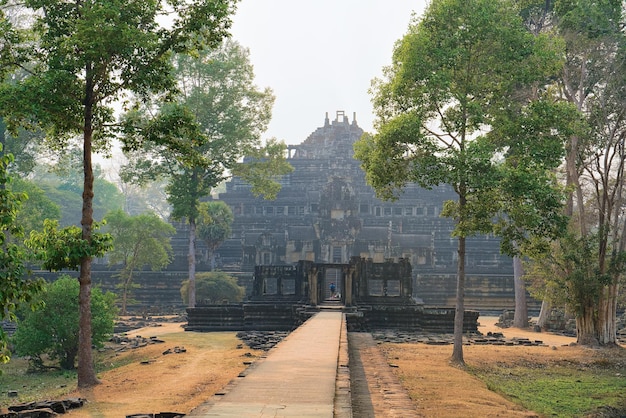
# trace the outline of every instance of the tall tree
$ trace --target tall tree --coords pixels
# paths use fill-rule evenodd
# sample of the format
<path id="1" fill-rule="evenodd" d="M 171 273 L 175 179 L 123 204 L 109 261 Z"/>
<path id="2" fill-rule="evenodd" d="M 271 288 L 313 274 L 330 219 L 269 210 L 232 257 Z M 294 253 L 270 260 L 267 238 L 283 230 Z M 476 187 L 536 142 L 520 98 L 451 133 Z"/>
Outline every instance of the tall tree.
<path id="1" fill-rule="evenodd" d="M 526 10 L 536 14 L 540 10 L 551 27 L 547 32 L 562 39 L 565 44 L 565 65 L 556 82 L 561 99 L 573 105 L 583 115 L 587 128 L 569 136 L 565 164 L 565 180 L 569 193 L 565 212 L 572 217 L 571 235 L 555 246 L 553 266 L 547 266 L 546 257 L 538 256 L 537 263 L 551 272 L 543 295 L 554 295 L 555 281 L 571 293 L 551 298 L 557 301 L 567 301 L 568 308 L 576 315 L 579 343 L 587 345 L 612 345 L 616 343 L 615 323 L 619 282 L 624 274 L 623 258 L 626 247 L 623 235 L 626 223 L 622 214 L 624 166 L 623 138 L 625 134 L 624 116 L 626 68 L 623 27 L 624 3 L 618 0 L 586 1 L 555 1 L 524 0 Z M 588 252 L 595 247 L 593 269 L 581 254 Z M 565 255 L 581 262 L 578 266 L 568 264 L 564 259 Z"/>
<path id="2" fill-rule="evenodd" d="M 584 272 L 586 279 L 585 288 L 594 283 L 595 292 L 577 292 L 582 298 L 575 303 L 578 338 L 579 343 L 587 345 L 613 345 L 617 343 L 616 328 L 616 314 L 619 279 L 625 272 L 626 220 L 623 215 L 624 199 L 625 154 L 623 144 L 626 133 L 626 94 L 624 89 L 626 78 L 626 39 L 623 32 L 623 2 L 616 0 L 605 0 L 596 2 L 557 2 L 554 8 L 560 36 L 566 40 L 566 63 L 559 82 L 563 98 L 572 103 L 584 114 L 590 129 L 586 134 L 571 136 L 566 171 L 568 184 L 573 191 L 568 206 L 569 213 L 574 215 L 579 237 L 575 242 L 585 243 L 584 248 L 594 242 L 594 269 L 586 268 L 586 263 L 578 267 L 570 278 L 570 284 L 579 283 L 578 276 Z"/>
<path id="3" fill-rule="evenodd" d="M 27 52 L 21 55 L 13 54 L 1 63 L 15 67 L 24 66 L 26 62 L 35 62 L 27 77 L 13 85 L 5 84 L 0 87 L 0 110 L 10 126 L 35 120 L 60 147 L 68 138 L 78 135 L 82 138 L 83 166 L 82 239 L 88 242 L 92 239 L 94 182 L 92 155 L 94 149 L 106 149 L 110 141 L 114 114 L 113 103 L 129 93 L 169 92 L 176 87 L 172 74 L 171 54 L 198 50 L 207 45 L 214 46 L 225 37 L 230 26 L 235 0 L 157 1 L 130 0 L 88 1 L 27 0 L 18 3 L 33 10 L 29 31 L 35 36 L 12 49 Z M 99 383 L 95 373 L 91 345 L 91 312 L 89 308 L 91 285 L 91 255 L 85 255 L 80 261 L 80 314 L 78 368 L 78 386 L 85 387 Z M 0 0 L 0 6 L 4 9 L 14 6 L 14 0 Z M 19 33 L 19 28 L 9 26 L 10 34 Z M 158 24 L 168 17 L 167 27 Z M 16 44 L 19 39 L 10 38 Z"/>
<path id="4" fill-rule="evenodd" d="M 520 86 L 530 85 L 544 79 L 558 64 L 555 46 L 539 41 L 527 31 L 513 2 L 505 0 L 433 0 L 423 17 L 410 25 L 408 32 L 395 46 L 392 66 L 385 69 L 386 80 L 374 82 L 374 105 L 377 115 L 376 136 L 364 136 L 356 145 L 356 154 L 366 171 L 368 181 L 382 198 L 393 198 L 410 181 L 425 187 L 441 184 L 451 184 L 459 199 L 444 203 L 442 215 L 455 219 L 454 235 L 458 241 L 456 311 L 454 325 L 454 345 L 451 364 L 464 366 L 462 346 L 464 306 L 466 238 L 475 234 L 492 232 L 494 216 L 506 209 L 501 192 L 506 183 L 513 184 L 516 176 L 528 181 L 533 175 L 532 165 L 513 163 L 528 161 L 520 158 L 518 153 L 509 152 L 506 165 L 497 161 L 510 149 L 511 141 L 497 141 L 503 138 L 511 139 L 505 131 L 492 134 L 502 123 L 509 129 L 524 118 L 523 108 L 531 116 L 534 112 L 527 97 L 519 98 L 516 94 Z M 532 150 L 540 141 L 525 144 Z"/>
<path id="5" fill-rule="evenodd" d="M 155 271 L 161 270 L 171 262 L 172 249 L 170 239 L 175 232 L 174 227 L 162 220 L 154 214 L 145 214 L 130 216 L 120 210 L 108 213 L 105 218 L 108 229 L 113 238 L 113 250 L 108 253 L 109 265 L 121 264 L 122 268 L 119 274 L 121 294 L 121 314 L 126 315 L 130 293 L 133 287 L 133 281 L 135 273 L 143 268 L 148 267 Z"/>
<path id="6" fill-rule="evenodd" d="M 146 111 L 127 114 L 127 135 L 135 148 L 143 147 L 141 151 L 153 155 L 150 160 L 130 159 L 136 163 L 125 172 L 131 177 L 152 178 L 158 175 L 166 175 L 168 200 L 172 206 L 171 218 L 186 220 L 189 226 L 188 261 L 189 275 L 189 307 L 195 306 L 196 229 L 200 199 L 209 195 L 211 190 L 231 174 L 239 175 L 251 183 L 253 193 L 274 197 L 281 186 L 272 177 L 286 173 L 291 169 L 284 156 L 285 145 L 272 140 L 263 145 L 260 139 L 269 122 L 274 98 L 269 89 L 259 90 L 254 84 L 253 68 L 249 61 L 249 52 L 234 41 L 229 40 L 212 50 L 201 51 L 197 57 L 177 56 L 174 61 L 180 93 L 178 99 L 179 104 L 162 103 L 155 118 L 150 118 Z M 187 123 L 172 124 L 173 119 L 183 120 Z"/>
<path id="7" fill-rule="evenodd" d="M 215 250 L 231 235 L 231 228 L 234 218 L 231 209 L 227 204 L 221 201 L 213 201 L 211 202 L 202 202 L 199 206 L 199 221 L 197 231 L 198 237 L 206 243 L 208 250 L 207 258 L 210 262 L 211 270 L 215 270 Z"/>

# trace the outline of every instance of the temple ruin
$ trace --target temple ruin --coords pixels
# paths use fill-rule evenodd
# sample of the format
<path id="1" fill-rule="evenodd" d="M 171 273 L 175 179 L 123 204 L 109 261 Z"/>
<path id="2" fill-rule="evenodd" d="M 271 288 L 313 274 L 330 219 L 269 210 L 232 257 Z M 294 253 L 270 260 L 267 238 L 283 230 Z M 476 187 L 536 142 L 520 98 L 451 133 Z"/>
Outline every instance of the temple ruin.
<path id="1" fill-rule="evenodd" d="M 321 309 L 341 309 L 346 315 L 349 330 L 356 331 L 390 328 L 402 330 L 453 333 L 454 309 L 426 307 L 412 297 L 412 276 L 410 263 L 404 258 L 376 263 L 371 259 L 352 257 L 348 263 L 319 263 L 303 260 L 293 265 L 262 265 L 256 267 L 252 285 L 252 293 L 246 303 L 226 305 L 204 305 L 200 303 L 194 308 L 187 309 L 188 317 L 187 331 L 259 330 L 292 330 Z M 468 332 L 477 332 L 478 311 L 465 311 L 464 330 Z"/>
<path id="2" fill-rule="evenodd" d="M 233 234 L 216 251 L 218 269 L 236 276 L 240 284 L 246 287 L 248 299 L 254 299 L 253 275 L 257 266 L 284 266 L 288 268 L 304 261 L 326 266 L 327 275 L 339 279 L 342 270 L 332 265 L 347 265 L 354 256 L 380 264 L 390 260 L 406 259 L 412 268 L 412 298 L 425 306 L 449 308 L 454 306 L 456 293 L 457 241 L 451 235 L 453 225 L 451 220 L 440 216 L 444 201 L 457 199 L 455 193 L 446 185 L 425 189 L 413 184 L 408 185 L 396 201 L 384 201 L 377 198 L 373 189 L 367 183 L 359 162 L 353 158 L 353 146 L 363 133 L 353 113 L 351 121 L 344 111 L 337 111 L 332 119 L 327 114 L 321 125 L 300 144 L 288 146 L 287 157 L 295 171 L 280 178 L 282 188 L 275 200 L 270 201 L 255 197 L 250 190 L 250 186 L 237 177 L 226 183 L 226 190 L 217 197 L 232 208 L 234 215 Z M 500 312 L 514 307 L 513 269 L 511 259 L 500 254 L 498 239 L 488 234 L 467 239 L 466 292 L 466 308 L 483 312 Z M 171 242 L 175 252 L 174 262 L 163 272 L 143 271 L 136 281 L 142 286 L 134 291 L 133 296 L 137 303 L 131 308 L 149 311 L 185 308 L 179 295 L 180 283 L 187 278 L 188 226 L 176 223 L 177 233 Z M 106 263 L 95 262 L 93 268 L 94 281 L 107 289 L 114 289 L 116 281 Z M 210 270 L 204 256 L 206 251 L 202 241 L 198 239 L 197 272 Z M 538 307 L 531 300 L 530 309 Z"/>
<path id="3" fill-rule="evenodd" d="M 351 122 L 343 111 L 337 111 L 332 122 L 327 114 L 322 125 L 300 144 L 288 146 L 288 158 L 295 171 L 279 179 L 283 187 L 275 200 L 269 201 L 253 197 L 249 186 L 237 177 L 227 183 L 227 189 L 218 196 L 231 207 L 235 217 L 232 236 L 217 250 L 220 269 L 237 273 L 251 294 L 252 273 L 257 265 L 292 265 L 302 260 L 318 263 L 347 264 L 352 257 L 361 257 L 379 263 L 389 259 L 406 259 L 412 266 L 414 296 L 430 306 L 454 306 L 456 289 L 457 241 L 451 235 L 453 225 L 451 220 L 440 216 L 445 200 L 456 200 L 456 195 L 447 184 L 426 189 L 413 184 L 408 185 L 395 202 L 377 199 L 374 191 L 367 183 L 359 161 L 353 158 L 353 145 L 363 134 L 354 114 Z M 499 311 L 514 307 L 513 271 L 511 258 L 500 254 L 498 239 L 493 236 L 478 236 L 467 239 L 467 281 L 466 306 L 471 309 Z"/>

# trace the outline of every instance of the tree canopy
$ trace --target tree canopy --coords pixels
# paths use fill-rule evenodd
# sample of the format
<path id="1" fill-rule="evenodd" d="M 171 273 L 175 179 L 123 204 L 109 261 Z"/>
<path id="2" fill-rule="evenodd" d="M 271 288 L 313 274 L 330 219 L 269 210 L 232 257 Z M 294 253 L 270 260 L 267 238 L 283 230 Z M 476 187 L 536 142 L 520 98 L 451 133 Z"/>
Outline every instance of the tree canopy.
<path id="1" fill-rule="evenodd" d="M 514 196 L 517 202 L 526 200 L 530 209 L 535 208 L 541 220 L 535 227 L 557 229 L 551 222 L 560 204 L 554 178 L 545 173 L 556 165 L 563 152 L 562 137 L 548 119 L 538 117 L 542 105 L 551 116 L 555 111 L 551 99 L 536 89 L 560 68 L 560 45 L 542 37 L 533 36 L 526 28 L 513 1 L 505 0 L 433 0 L 421 18 L 411 24 L 407 33 L 396 45 L 391 66 L 384 69 L 385 79 L 373 82 L 373 101 L 377 118 L 375 136 L 365 135 L 355 146 L 356 157 L 361 160 L 369 182 L 383 198 L 394 199 L 409 181 L 425 187 L 448 183 L 457 193 L 458 200 L 445 202 L 441 215 L 454 219 L 455 227 L 452 235 L 458 239 L 458 263 L 454 350 L 451 362 L 464 365 L 462 350 L 466 237 L 494 231 L 494 220 L 500 214 L 502 221 L 520 220 L 505 214 L 507 199 Z M 536 126 L 530 125 L 526 141 L 516 142 L 523 127 L 534 121 Z M 542 161 L 522 158 L 529 153 L 545 157 Z M 530 215 L 520 211 L 519 219 L 527 219 Z M 521 180 L 525 189 L 515 189 Z M 533 226 L 527 222 L 522 226 Z"/>
<path id="2" fill-rule="evenodd" d="M 241 302 L 245 295 L 245 288 L 238 285 L 236 278 L 224 272 L 218 271 L 204 272 L 197 274 L 197 297 L 199 301 L 204 304 L 216 304 Z M 181 289 L 181 296 L 184 302 L 188 304 L 189 292 L 189 281 L 185 280 L 182 284 Z"/>
<path id="3" fill-rule="evenodd" d="M 190 226 L 189 239 L 189 253 L 190 307 L 195 303 L 195 254 L 196 224 L 199 214 L 200 199 L 208 196 L 219 183 L 233 174 L 241 176 L 251 184 L 254 193 L 274 197 L 280 188 L 274 177 L 289 172 L 291 168 L 284 156 L 285 145 L 274 140 L 262 144 L 261 137 L 269 122 L 274 98 L 269 89 L 259 89 L 254 83 L 253 68 L 249 61 L 249 52 L 234 41 L 227 40 L 214 49 L 202 51 L 195 57 L 177 55 L 173 60 L 179 91 L 176 103 L 156 101 L 152 106 L 146 106 L 126 115 L 126 130 L 128 150 L 140 150 L 142 157 L 131 159 L 132 164 L 125 170 L 126 178 L 138 181 L 165 176 L 168 182 L 166 190 L 172 209 L 171 218 L 186 220 Z M 154 106 L 157 112 L 155 116 L 151 117 Z"/>
<path id="4" fill-rule="evenodd" d="M 230 237 L 231 231 L 231 226 L 234 219 L 232 212 L 229 206 L 222 201 L 214 201 L 210 202 L 202 202 L 199 206 L 199 219 L 197 231 L 197 236 L 207 244 L 208 254 L 211 264 L 211 270 L 215 270 L 215 265 L 214 252 L 226 239 Z"/>
<path id="5" fill-rule="evenodd" d="M 626 157 L 623 151 L 623 140 L 626 129 L 625 108 L 626 54 L 624 33 L 623 2 L 615 0 L 605 0 L 596 2 L 574 1 L 547 2 L 551 8 L 538 1 L 527 1 L 529 10 L 543 10 L 547 21 L 551 22 L 551 27 L 544 30 L 546 34 L 561 39 L 564 44 L 564 68 L 554 80 L 559 99 L 579 111 L 581 128 L 568 136 L 564 171 L 567 196 L 565 211 L 571 218 L 567 236 L 553 246 L 550 254 L 538 254 L 534 258 L 538 265 L 545 267 L 543 276 L 549 278 L 544 284 L 546 289 L 542 293 L 558 303 L 566 302 L 567 309 L 576 315 L 578 340 L 579 344 L 611 346 L 616 344 L 616 316 L 619 285 L 626 269 L 626 241 L 623 233 L 626 223 L 623 215 Z M 567 290 L 565 295 L 552 291 L 558 288 Z M 533 267 L 534 279 L 542 275 Z"/>
<path id="6" fill-rule="evenodd" d="M 94 181 L 92 155 L 94 150 L 107 150 L 116 128 L 114 103 L 125 99 L 129 93 L 143 96 L 154 93 L 169 96 L 177 87 L 173 74 L 172 55 L 193 52 L 218 45 L 228 33 L 236 0 L 158 1 L 147 2 L 142 0 L 83 1 L 27 0 L 18 3 L 11 0 L 1 0 L 3 35 L 0 75 L 4 76 L 20 68 L 29 70 L 27 76 L 15 83 L 0 84 L 0 114 L 14 133 L 19 125 L 39 125 L 50 140 L 48 144 L 61 150 L 71 138 L 78 136 L 82 139 L 83 173 L 82 213 L 81 217 L 82 239 L 88 242 L 92 240 Z M 91 255 L 85 254 L 80 263 L 80 308 L 78 384 L 82 387 L 98 384 L 93 366 L 91 346 L 91 312 L 89 308 L 91 281 Z M 31 11 L 30 18 L 13 25 L 4 16 L 4 11 L 21 6 Z"/>

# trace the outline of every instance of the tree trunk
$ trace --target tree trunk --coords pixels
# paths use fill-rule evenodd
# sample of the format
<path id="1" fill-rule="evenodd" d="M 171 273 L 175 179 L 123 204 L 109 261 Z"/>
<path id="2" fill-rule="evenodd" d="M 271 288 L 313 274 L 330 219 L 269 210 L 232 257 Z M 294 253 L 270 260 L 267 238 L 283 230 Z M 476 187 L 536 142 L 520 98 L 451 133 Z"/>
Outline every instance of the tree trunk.
<path id="1" fill-rule="evenodd" d="M 60 361 L 60 365 L 63 370 L 74 370 L 75 366 L 75 361 L 77 353 L 76 354 L 76 351 L 69 350 L 71 351 L 65 353 L 65 355 Z"/>
<path id="2" fill-rule="evenodd" d="M 464 367 L 465 365 L 463 354 L 463 335 L 464 313 L 464 300 L 465 278 L 465 264 L 466 242 L 465 237 L 461 236 L 458 239 L 458 265 L 457 282 L 456 305 L 454 324 L 454 341 L 453 352 L 450 363 L 456 366 Z"/>
<path id="3" fill-rule="evenodd" d="M 616 324 L 617 310 L 617 299 L 618 285 L 614 283 L 603 288 L 602 293 L 597 303 L 598 304 L 585 306 L 582 314 L 577 315 L 576 319 L 577 331 L 577 343 L 581 345 L 592 347 L 603 346 L 610 346 L 618 344 Z"/>
<path id="4" fill-rule="evenodd" d="M 576 319 L 577 331 L 577 343 L 581 345 L 593 347 L 597 347 L 599 344 L 596 333 L 595 324 L 596 326 L 595 315 L 595 311 L 594 306 L 588 305 L 583 307 L 583 310 L 581 314 L 577 315 Z"/>
<path id="5" fill-rule="evenodd" d="M 82 388 L 96 385 L 100 383 L 96 375 L 93 361 L 92 344 L 91 288 L 91 275 L 92 257 L 82 257 L 80 265 L 79 281 L 80 285 L 79 296 L 79 335 L 78 358 L 78 387 Z M 93 217 L 93 189 L 94 179 L 92 163 L 92 136 L 93 132 L 92 125 L 92 87 L 88 81 L 86 89 L 84 134 L 83 153 L 84 184 L 83 191 L 82 217 L 81 221 L 82 229 L 82 238 L 91 244 Z"/>
<path id="6" fill-rule="evenodd" d="M 128 296 L 130 290 L 129 290 L 132 282 L 133 270 L 131 270 L 127 272 L 128 275 L 123 284 L 122 305 L 121 314 L 126 316 L 127 312 Z"/>
<path id="7" fill-rule="evenodd" d="M 617 304 L 618 284 L 612 284 L 603 288 L 603 292 L 598 305 L 598 313 L 596 319 L 596 326 L 597 338 L 600 345 L 605 346 L 618 344 L 617 335 Z"/>
<path id="8" fill-rule="evenodd" d="M 544 299 L 542 303 L 537 323 L 538 326 L 543 329 L 545 327 L 551 311 L 552 307 L 551 303 Z"/>
<path id="9" fill-rule="evenodd" d="M 208 250 L 210 265 L 210 271 L 215 271 L 215 263 L 216 265 L 215 258 L 215 251 L 211 249 Z"/>
<path id="10" fill-rule="evenodd" d="M 191 218 L 189 220 L 189 237 L 188 260 L 188 268 L 189 274 L 188 297 L 189 295 L 188 307 L 192 308 L 195 307 L 196 301 L 195 275 L 196 265 L 195 248 L 196 250 L 196 224 L 195 219 Z"/>
<path id="11" fill-rule="evenodd" d="M 123 284 L 122 295 L 121 310 L 120 314 L 124 316 L 126 315 L 127 307 L 127 290 L 128 286 L 126 280 Z"/>
<path id="12" fill-rule="evenodd" d="M 513 259 L 514 280 L 515 300 L 515 310 L 513 323 L 513 327 L 520 328 L 528 328 L 528 310 L 526 296 L 526 290 L 525 283 L 522 279 L 524 272 L 521 259 L 516 255 Z"/>

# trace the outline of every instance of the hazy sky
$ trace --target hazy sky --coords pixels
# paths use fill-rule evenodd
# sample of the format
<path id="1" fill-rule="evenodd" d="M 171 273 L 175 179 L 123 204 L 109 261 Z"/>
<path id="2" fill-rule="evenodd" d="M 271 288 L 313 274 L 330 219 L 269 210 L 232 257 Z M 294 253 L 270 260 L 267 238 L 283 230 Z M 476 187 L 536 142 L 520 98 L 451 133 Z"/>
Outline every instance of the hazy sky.
<path id="1" fill-rule="evenodd" d="M 381 75 L 382 68 L 390 63 L 394 43 L 405 34 L 413 12 L 420 16 L 427 4 L 426 0 L 240 0 L 232 29 L 233 38 L 249 49 L 258 87 L 271 87 L 276 97 L 272 119 L 265 137 L 275 137 L 289 144 L 298 144 L 324 122 L 325 111 L 333 121 L 337 110 L 344 110 L 352 123 L 352 112 L 356 112 L 357 122 L 364 130 L 372 132 L 372 107 L 368 91 L 372 79 Z"/>

